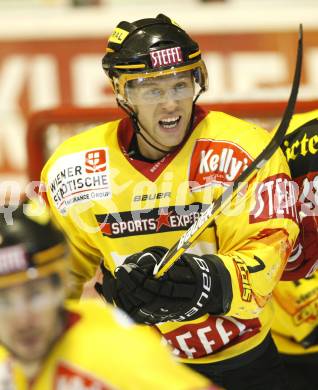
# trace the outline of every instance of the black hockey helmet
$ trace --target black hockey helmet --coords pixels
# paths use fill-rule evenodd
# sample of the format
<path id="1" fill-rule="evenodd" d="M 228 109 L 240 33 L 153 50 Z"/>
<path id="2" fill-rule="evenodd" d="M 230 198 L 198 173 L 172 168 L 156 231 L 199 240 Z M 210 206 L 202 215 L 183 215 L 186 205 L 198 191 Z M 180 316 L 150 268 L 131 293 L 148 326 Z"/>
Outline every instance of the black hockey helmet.
<path id="1" fill-rule="evenodd" d="M 132 23 L 125 21 L 120 22 L 114 30 L 109 39 L 105 55 L 102 61 L 103 68 L 105 72 L 111 80 L 117 97 L 126 100 L 125 86 L 128 81 L 143 78 L 161 76 L 186 71 L 193 71 L 194 80 L 200 85 L 200 92 L 207 90 L 208 86 L 208 79 L 205 65 L 201 57 L 201 53 L 198 45 L 182 28 L 164 14 L 160 14 L 155 18 L 140 19 Z"/>
<path id="2" fill-rule="evenodd" d="M 20 205 L 12 214 L 12 219 L 6 219 L 4 214 L 0 214 L 0 288 L 7 287 L 17 283 L 22 283 L 29 280 L 56 274 L 64 278 L 66 274 L 66 267 L 67 255 L 65 241 L 63 234 L 52 225 L 47 209 L 41 208 L 41 214 L 33 217 L 34 211 L 30 210 L 33 205 L 24 203 Z"/>

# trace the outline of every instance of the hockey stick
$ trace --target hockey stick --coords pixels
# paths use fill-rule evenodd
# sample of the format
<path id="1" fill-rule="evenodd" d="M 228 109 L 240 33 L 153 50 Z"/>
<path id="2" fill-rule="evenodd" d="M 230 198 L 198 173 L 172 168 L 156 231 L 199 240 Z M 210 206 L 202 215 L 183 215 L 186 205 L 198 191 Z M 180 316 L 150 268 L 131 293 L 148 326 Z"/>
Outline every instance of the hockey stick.
<path id="1" fill-rule="evenodd" d="M 155 278 L 159 278 L 165 274 L 168 270 L 177 260 L 191 245 L 211 223 L 232 201 L 248 182 L 255 177 L 257 173 L 271 157 L 280 146 L 283 140 L 293 114 L 297 97 L 300 82 L 303 48 L 303 37 L 302 24 L 299 28 L 297 58 L 293 82 L 289 99 L 283 116 L 280 124 L 274 136 L 267 146 L 242 174 L 233 182 L 233 185 L 228 187 L 221 196 L 216 199 L 200 216 L 197 220 L 168 251 L 159 263 L 155 267 L 153 273 Z"/>

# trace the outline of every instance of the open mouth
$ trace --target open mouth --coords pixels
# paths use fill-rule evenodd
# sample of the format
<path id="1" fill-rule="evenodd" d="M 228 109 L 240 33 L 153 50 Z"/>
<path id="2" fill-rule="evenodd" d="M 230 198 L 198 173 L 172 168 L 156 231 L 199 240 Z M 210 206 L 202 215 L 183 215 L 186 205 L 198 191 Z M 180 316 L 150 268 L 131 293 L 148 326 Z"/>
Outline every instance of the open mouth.
<path id="1" fill-rule="evenodd" d="M 26 347 L 29 346 L 31 347 L 37 344 L 41 338 L 40 336 L 40 332 L 38 331 L 26 331 L 28 332 L 23 332 L 17 335 L 16 337 L 16 341 L 22 345 Z"/>
<path id="2" fill-rule="evenodd" d="M 177 117 L 166 118 L 159 121 L 160 126 L 161 126 L 166 129 L 171 129 L 176 127 L 180 121 L 181 120 L 181 116 L 177 116 Z"/>

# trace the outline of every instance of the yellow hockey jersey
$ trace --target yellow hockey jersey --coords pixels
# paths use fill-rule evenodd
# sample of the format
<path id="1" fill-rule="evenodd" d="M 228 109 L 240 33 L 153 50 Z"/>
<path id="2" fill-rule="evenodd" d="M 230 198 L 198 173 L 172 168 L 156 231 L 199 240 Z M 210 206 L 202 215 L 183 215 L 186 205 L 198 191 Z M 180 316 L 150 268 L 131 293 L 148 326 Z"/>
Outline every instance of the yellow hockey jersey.
<path id="1" fill-rule="evenodd" d="M 177 150 L 154 163 L 134 160 L 127 152 L 133 133 L 129 118 L 107 123 L 82 133 L 64 142 L 48 161 L 42 172 L 42 182 L 46 184 L 47 198 L 55 218 L 70 239 L 73 256 L 72 273 L 74 277 L 73 295 L 79 296 L 84 282 L 93 277 L 101 260 L 111 272 L 130 255 L 153 245 L 171 247 L 178 239 L 197 219 L 202 211 L 230 185 L 268 144 L 270 138 L 266 131 L 246 122 L 220 112 L 205 113 L 199 107 L 196 111 L 193 129 L 184 143 Z M 239 196 L 240 202 L 233 202 L 199 238 L 188 251 L 199 255 L 216 253 L 223 262 L 231 276 L 231 286 L 233 297 L 229 312 L 222 316 L 205 315 L 193 321 L 158 323 L 159 330 L 181 360 L 190 363 L 202 363 L 215 362 L 237 356 L 259 345 L 264 339 L 270 328 L 272 316 L 271 294 L 282 273 L 291 249 L 298 233 L 292 188 L 290 188 L 289 169 L 282 153 L 279 149 Z"/>
<path id="2" fill-rule="evenodd" d="M 105 307 L 93 301 L 84 300 L 80 303 L 70 302 L 66 306 L 69 323 L 65 332 L 58 340 L 43 363 L 35 379 L 30 384 L 19 365 L 11 359 L 9 355 L 4 349 L 0 350 L 0 390 L 114 390 L 160 390 L 164 389 L 181 390 L 218 389 L 207 380 L 189 369 L 176 363 L 169 352 L 160 342 L 160 337 L 149 327 L 134 324 L 120 311 L 109 306 Z"/>
<path id="3" fill-rule="evenodd" d="M 313 275 L 308 278 L 303 278 L 297 281 L 280 282 L 274 291 L 274 302 L 275 316 L 272 328 L 272 334 L 279 351 L 285 354 L 301 354 L 318 352 L 318 270 Z"/>
<path id="4" fill-rule="evenodd" d="M 316 270 L 318 262 L 318 159 L 318 109 L 307 113 L 294 115 L 284 141 L 283 149 L 290 167 L 292 176 L 299 187 L 299 199 L 297 207 L 300 215 L 300 234 L 286 267 L 291 273 L 301 278 L 293 282 L 280 282 L 274 292 L 275 317 L 272 329 L 274 338 L 280 352 L 287 354 L 300 354 L 318 352 L 318 274 Z M 307 275 L 307 279 L 302 277 Z"/>
<path id="5" fill-rule="evenodd" d="M 318 202 L 318 161 L 317 157 L 318 153 L 318 109 L 310 112 L 301 114 L 294 115 L 282 146 L 283 152 L 285 153 L 290 169 L 292 178 L 295 182 L 298 194 L 297 209 L 300 216 L 299 222 L 300 228 L 300 233 L 296 244 L 286 266 L 286 272 L 282 279 L 285 280 L 294 280 L 308 276 L 317 269 L 318 263 Z"/>

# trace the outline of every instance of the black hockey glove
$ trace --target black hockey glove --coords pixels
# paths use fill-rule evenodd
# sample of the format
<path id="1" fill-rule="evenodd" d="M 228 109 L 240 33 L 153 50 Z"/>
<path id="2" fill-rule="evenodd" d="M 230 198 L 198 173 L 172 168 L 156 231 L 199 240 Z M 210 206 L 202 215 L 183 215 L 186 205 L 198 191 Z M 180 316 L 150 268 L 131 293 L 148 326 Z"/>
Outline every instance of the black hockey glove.
<path id="1" fill-rule="evenodd" d="M 138 312 L 144 305 L 153 301 L 156 297 L 156 293 L 160 288 L 160 283 L 156 279 L 147 276 L 151 276 L 158 257 L 161 259 L 166 250 L 158 247 L 153 248 L 157 248 L 156 255 L 144 252 L 129 256 L 125 261 L 123 265 L 117 268 L 120 274 L 124 278 L 115 278 L 110 271 L 105 268 L 102 262 L 100 266 L 103 274 L 103 284 L 95 283 L 95 290 L 109 303 L 113 304 L 122 309 L 138 323 L 150 323 L 145 320 L 144 316 L 139 316 Z M 130 293 L 133 289 L 134 294 Z M 121 273 L 124 268 L 125 272 Z M 133 269 L 133 273 L 129 272 Z M 137 266 L 138 259 L 140 260 Z M 128 261 L 129 265 L 126 264 Z"/>
<path id="2" fill-rule="evenodd" d="M 102 262 L 100 266 L 103 274 L 103 281 L 101 285 L 98 281 L 95 284 L 95 289 L 100 296 L 106 300 L 109 304 L 114 304 L 124 310 L 128 314 L 132 317 L 134 317 L 134 313 L 140 306 L 141 302 L 133 297 L 134 296 L 130 297 L 126 290 L 117 279 L 113 276 L 111 272 L 105 268 Z"/>
<path id="3" fill-rule="evenodd" d="M 228 311 L 232 298 L 232 292 L 230 276 L 220 259 L 213 255 L 198 256 L 190 254 L 183 254 L 161 279 L 155 279 L 153 275 L 153 268 L 162 258 L 167 250 L 161 247 L 150 247 L 143 251 L 128 257 L 122 266 L 117 267 L 115 271 L 116 282 L 116 291 L 113 295 L 113 301 L 124 310 L 138 322 L 152 324 L 169 321 L 183 321 L 196 319 L 206 313 L 217 314 L 223 314 Z"/>

